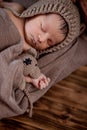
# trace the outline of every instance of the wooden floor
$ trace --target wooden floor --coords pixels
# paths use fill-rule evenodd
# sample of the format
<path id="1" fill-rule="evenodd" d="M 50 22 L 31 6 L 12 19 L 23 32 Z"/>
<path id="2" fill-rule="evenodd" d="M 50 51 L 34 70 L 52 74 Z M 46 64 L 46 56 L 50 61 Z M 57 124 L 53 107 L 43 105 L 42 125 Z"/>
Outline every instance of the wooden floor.
<path id="1" fill-rule="evenodd" d="M 13 118 L 5 119 L 0 122 L 0 130 L 87 130 L 87 66 L 83 67 L 73 73 L 68 77 L 57 84 L 50 89 L 34 106 L 33 115 L 34 116 L 30 119 L 27 114 L 17 117 Z"/>

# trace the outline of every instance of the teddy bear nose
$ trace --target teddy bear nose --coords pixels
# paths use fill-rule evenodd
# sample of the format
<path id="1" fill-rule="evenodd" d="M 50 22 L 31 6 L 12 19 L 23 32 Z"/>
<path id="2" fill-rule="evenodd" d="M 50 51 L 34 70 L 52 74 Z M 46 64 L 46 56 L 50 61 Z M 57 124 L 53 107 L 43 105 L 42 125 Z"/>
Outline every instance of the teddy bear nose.
<path id="1" fill-rule="evenodd" d="M 33 61 L 29 58 L 27 58 L 23 60 L 23 63 L 27 65 L 31 64 L 32 62 Z"/>

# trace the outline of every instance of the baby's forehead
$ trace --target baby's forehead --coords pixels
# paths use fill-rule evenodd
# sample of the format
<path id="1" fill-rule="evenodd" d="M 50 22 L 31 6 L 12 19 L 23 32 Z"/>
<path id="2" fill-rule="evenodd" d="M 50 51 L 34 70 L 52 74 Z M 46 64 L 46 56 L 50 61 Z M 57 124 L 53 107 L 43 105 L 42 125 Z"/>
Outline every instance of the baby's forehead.
<path id="1" fill-rule="evenodd" d="M 52 27 L 53 26 L 56 27 L 56 25 L 59 30 L 61 25 L 62 24 L 66 21 L 62 18 L 63 17 L 58 14 L 52 13 L 48 14 L 46 14 L 44 19 L 46 23 L 47 25 L 48 23 L 48 27 L 50 23 Z M 54 26 L 54 24 L 55 24 L 55 25 Z"/>
<path id="2" fill-rule="evenodd" d="M 47 13 L 43 15 L 47 17 L 47 18 L 52 17 L 56 17 L 60 19 L 61 18 L 63 17 L 59 14 L 57 13 Z"/>
<path id="3" fill-rule="evenodd" d="M 50 22 L 51 20 L 53 23 L 53 25 L 56 21 L 60 26 L 62 22 L 63 23 L 65 21 L 63 17 L 60 15 L 56 13 L 50 13 L 45 15 L 43 16 L 45 16 L 45 20 Z"/>

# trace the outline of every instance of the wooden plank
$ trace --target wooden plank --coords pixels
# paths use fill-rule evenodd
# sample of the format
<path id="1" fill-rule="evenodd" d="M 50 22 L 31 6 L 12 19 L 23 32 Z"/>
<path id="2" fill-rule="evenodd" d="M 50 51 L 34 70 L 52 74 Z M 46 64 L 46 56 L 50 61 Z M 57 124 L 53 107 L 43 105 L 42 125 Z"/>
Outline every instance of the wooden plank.
<path id="1" fill-rule="evenodd" d="M 87 130 L 87 89 L 87 66 L 85 66 L 80 68 L 65 79 L 58 83 L 53 86 L 41 99 L 34 104 L 33 117 L 31 118 L 26 114 L 24 114 L 24 115 L 12 118 L 4 119 L 0 121 L 0 130 L 14 130 L 12 129 L 21 130 Z"/>

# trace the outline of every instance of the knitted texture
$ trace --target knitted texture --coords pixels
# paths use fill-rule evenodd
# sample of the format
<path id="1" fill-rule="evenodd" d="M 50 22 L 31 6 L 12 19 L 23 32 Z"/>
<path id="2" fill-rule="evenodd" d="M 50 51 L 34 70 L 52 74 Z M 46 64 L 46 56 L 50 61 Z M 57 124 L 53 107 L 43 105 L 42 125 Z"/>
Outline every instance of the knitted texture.
<path id="1" fill-rule="evenodd" d="M 0 51 L 6 48 L 11 46 L 16 43 L 17 45 L 17 40 L 19 43 L 20 39 L 20 36 L 18 30 L 16 29 L 15 28 L 12 24 L 13 24 L 9 17 L 6 15 L 4 11 L 0 8 Z M 4 26 L 6 28 L 5 31 L 3 30 Z M 17 31 L 16 32 L 16 33 L 13 32 Z M 10 32 L 10 37 L 9 35 Z M 13 42 L 10 42 L 11 41 Z"/>
<path id="2" fill-rule="evenodd" d="M 40 77 L 41 73 L 41 72 L 37 64 L 37 61 L 33 55 L 29 53 L 24 53 L 20 55 L 19 58 L 20 59 L 21 59 L 23 63 L 24 71 L 23 72 L 25 76 L 29 76 L 28 75 L 33 78 L 36 79 L 38 79 Z"/>
<path id="3" fill-rule="evenodd" d="M 45 53 L 53 52 L 57 50 L 59 50 L 63 48 L 69 44 L 75 39 L 78 37 L 80 30 L 80 20 L 78 11 L 74 4 L 73 4 L 71 0 L 41 0 L 32 5 L 24 11 L 23 12 L 20 16 L 21 18 L 25 18 L 34 16 L 39 14 L 52 13 L 56 13 L 60 15 L 64 18 L 68 25 L 69 30 L 67 35 L 64 41 L 61 43 L 55 46 L 50 49 L 46 49 L 46 50 L 40 52 L 40 54 Z"/>
<path id="4" fill-rule="evenodd" d="M 35 49 L 31 47 L 29 47 L 31 48 L 26 51 L 28 52 L 22 53 L 19 57 L 18 55 L 18 59 L 21 59 L 23 64 L 23 73 L 25 76 L 29 76 L 34 79 L 38 79 L 41 75 L 42 74 L 38 66 L 37 59 L 36 61 L 37 53 L 36 49 Z"/>

